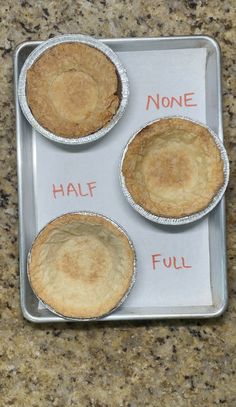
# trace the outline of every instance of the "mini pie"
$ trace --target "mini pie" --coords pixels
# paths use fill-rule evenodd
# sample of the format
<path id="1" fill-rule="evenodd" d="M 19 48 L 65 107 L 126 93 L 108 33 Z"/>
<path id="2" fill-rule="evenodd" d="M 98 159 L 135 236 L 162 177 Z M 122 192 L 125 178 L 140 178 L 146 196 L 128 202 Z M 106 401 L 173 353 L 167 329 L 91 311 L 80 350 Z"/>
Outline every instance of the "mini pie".
<path id="1" fill-rule="evenodd" d="M 110 312 L 119 305 L 132 285 L 135 265 L 135 258 L 134 251 L 125 233 L 103 216 L 97 215 L 75 213 L 61 216 L 48 224 L 39 234 L 34 242 L 28 258 L 28 275 L 33 291 L 50 309 L 65 317 L 89 319 L 102 316 Z"/>
<path id="2" fill-rule="evenodd" d="M 27 72 L 26 87 L 27 101 L 33 115 L 40 125 L 51 132 L 59 136 L 67 138 L 77 138 L 91 134 L 95 132 L 108 124 L 117 111 L 119 106 L 118 85 L 118 79 L 115 66 L 104 53 L 93 47 L 82 43 L 63 43 L 50 48 L 41 55 Z"/>
<path id="3" fill-rule="evenodd" d="M 204 127 L 189 120 L 178 118 L 160 119 L 141 130 L 133 139 L 128 146 L 123 162 L 122 169 L 125 185 L 134 202 L 143 208 L 149 213 L 161 217 L 178 218 L 199 212 L 207 207 L 224 183 L 223 161 L 219 149 L 209 131 Z"/>

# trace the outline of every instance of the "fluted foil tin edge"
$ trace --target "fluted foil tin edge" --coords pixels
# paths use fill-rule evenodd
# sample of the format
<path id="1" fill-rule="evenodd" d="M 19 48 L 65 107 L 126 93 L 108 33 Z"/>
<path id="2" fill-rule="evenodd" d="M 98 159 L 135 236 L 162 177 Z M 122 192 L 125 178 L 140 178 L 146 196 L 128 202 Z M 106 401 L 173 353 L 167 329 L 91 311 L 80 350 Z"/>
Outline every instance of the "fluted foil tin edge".
<path id="1" fill-rule="evenodd" d="M 26 60 L 20 72 L 18 88 L 18 97 L 21 108 L 26 118 L 32 126 L 35 129 L 45 137 L 56 142 L 69 145 L 79 145 L 89 143 L 99 139 L 106 135 L 115 125 L 120 119 L 124 113 L 128 102 L 129 92 L 129 83 L 126 70 L 116 53 L 109 47 L 100 40 L 81 34 L 72 34 L 68 35 L 64 35 L 55 37 L 44 42 L 35 48 L 30 54 Z M 27 71 L 45 51 L 54 46 L 62 43 L 66 43 L 68 42 L 79 42 L 88 45 L 97 49 L 106 55 L 116 67 L 117 74 L 121 89 L 120 96 L 120 102 L 118 110 L 106 126 L 91 134 L 77 138 L 67 138 L 59 136 L 42 127 L 34 117 L 28 105 L 26 93 L 26 85 Z"/>
<path id="2" fill-rule="evenodd" d="M 188 117 L 184 116 L 168 116 L 153 120 L 148 122 L 137 130 L 132 136 L 129 140 L 124 149 L 122 155 L 120 165 L 120 182 L 123 193 L 130 205 L 140 214 L 147 219 L 159 224 L 168 225 L 183 225 L 191 223 L 201 219 L 212 211 L 221 200 L 226 190 L 229 180 L 229 160 L 224 145 L 216 134 L 211 128 L 204 124 L 199 121 L 193 120 Z M 146 210 L 141 206 L 135 202 L 132 196 L 126 187 L 125 178 L 122 171 L 123 163 L 126 153 L 130 144 L 139 132 L 148 126 L 159 121 L 166 119 L 176 119 L 176 118 L 189 121 L 193 123 L 197 124 L 207 129 L 211 135 L 214 140 L 216 145 L 220 152 L 221 158 L 223 162 L 224 182 L 222 186 L 217 193 L 213 198 L 208 206 L 204 209 L 191 215 L 178 218 L 171 218 L 154 215 Z"/>
<path id="3" fill-rule="evenodd" d="M 38 233 L 34 239 L 32 243 L 31 248 L 28 253 L 27 260 L 27 274 L 30 285 L 32 290 L 34 294 L 41 303 L 50 311 L 67 321 L 92 321 L 101 320 L 115 311 L 124 303 L 128 296 L 136 280 L 136 268 L 137 258 L 135 249 L 132 241 L 124 228 L 112 219 L 100 213 L 93 212 L 87 211 L 76 211 L 72 212 L 65 213 L 53 219 L 46 224 Z M 50 306 L 40 298 L 33 288 L 31 284 L 29 269 L 29 263 L 31 260 L 31 256 L 32 250 L 36 241 L 39 236 L 52 222 L 65 216 L 70 214 L 77 215 L 75 214 L 81 215 L 85 215 L 101 217 L 112 224 L 127 238 L 133 253 L 134 258 L 133 267 L 133 272 L 129 287 L 119 302 L 116 306 L 106 313 L 101 315 L 97 317 L 86 318 L 82 318 L 72 317 L 66 316 L 58 312 L 52 307 Z"/>

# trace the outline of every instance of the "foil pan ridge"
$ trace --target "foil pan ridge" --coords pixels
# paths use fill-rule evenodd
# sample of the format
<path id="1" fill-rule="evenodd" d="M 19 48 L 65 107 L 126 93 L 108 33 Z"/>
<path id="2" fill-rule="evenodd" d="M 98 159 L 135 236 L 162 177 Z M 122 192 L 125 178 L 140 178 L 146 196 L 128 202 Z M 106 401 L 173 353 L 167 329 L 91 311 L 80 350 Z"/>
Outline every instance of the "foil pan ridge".
<path id="1" fill-rule="evenodd" d="M 66 35 L 57 36 L 46 41 L 36 47 L 28 56 L 20 72 L 18 88 L 18 97 L 21 108 L 26 118 L 35 130 L 50 140 L 64 144 L 71 145 L 78 145 L 90 143 L 104 137 L 117 123 L 123 115 L 127 107 L 129 95 L 129 82 L 126 70 L 118 56 L 111 48 L 101 41 L 92 37 L 80 34 L 70 34 Z M 63 43 L 67 43 L 70 42 L 77 42 L 85 44 L 97 49 L 107 56 L 108 58 L 115 66 L 120 87 L 120 103 L 117 111 L 110 121 L 102 128 L 88 135 L 77 138 L 67 138 L 59 136 L 51 132 L 40 125 L 33 115 L 27 101 L 26 90 L 26 79 L 28 70 L 45 51 L 54 46 Z"/>
<path id="2" fill-rule="evenodd" d="M 229 165 L 229 161 L 227 153 L 223 143 L 212 129 L 208 125 L 204 124 L 199 121 L 188 118 L 190 117 L 176 115 L 174 116 L 167 116 L 156 119 L 148 122 L 140 127 L 131 137 L 123 150 L 120 162 L 119 174 L 120 178 L 120 182 L 121 188 L 125 197 L 131 206 L 135 210 L 141 215 L 147 219 L 154 222 L 158 224 L 167 225 L 183 225 L 191 223 L 201 219 L 212 211 L 221 200 L 226 190 L 229 180 L 229 174 L 230 170 Z M 173 218 L 154 215 L 154 214 L 146 210 L 141 206 L 135 202 L 126 185 L 125 178 L 122 170 L 123 166 L 124 159 L 129 146 L 138 133 L 146 127 L 152 124 L 162 120 L 169 119 L 176 119 L 176 118 L 189 121 L 193 123 L 197 124 L 207 129 L 211 135 L 220 153 L 223 162 L 224 182 L 223 184 L 211 201 L 207 207 L 200 211 L 187 216 L 182 217 L 178 218 Z"/>
<path id="3" fill-rule="evenodd" d="M 38 301 L 42 303 L 47 309 L 56 315 L 62 318 L 66 321 L 76 321 L 80 322 L 93 321 L 97 321 L 101 320 L 115 311 L 123 304 L 129 295 L 134 285 L 136 280 L 137 268 L 137 257 L 134 245 L 132 241 L 126 231 L 121 225 L 116 222 L 111 218 L 103 214 L 95 212 L 89 211 L 72 211 L 68 212 L 56 217 L 51 220 L 38 232 L 33 241 L 27 257 L 27 276 L 32 290 Z M 134 256 L 133 267 L 133 271 L 129 286 L 123 296 L 117 304 L 108 312 L 97 317 L 85 318 L 81 318 L 65 316 L 57 311 L 40 298 L 31 285 L 29 270 L 29 264 L 31 260 L 32 252 L 36 240 L 44 230 L 46 228 L 54 221 L 63 217 L 70 214 L 77 215 L 75 214 L 82 215 L 96 216 L 102 218 L 109 222 L 119 230 L 126 237 L 128 241 Z"/>

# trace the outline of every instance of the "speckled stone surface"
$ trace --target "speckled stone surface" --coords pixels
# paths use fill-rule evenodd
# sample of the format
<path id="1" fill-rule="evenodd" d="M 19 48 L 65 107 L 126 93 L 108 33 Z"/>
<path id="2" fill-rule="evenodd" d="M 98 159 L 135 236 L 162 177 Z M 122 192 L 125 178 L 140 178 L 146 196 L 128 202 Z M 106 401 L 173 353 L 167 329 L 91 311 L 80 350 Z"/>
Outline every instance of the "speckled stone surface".
<path id="1" fill-rule="evenodd" d="M 235 0 L 216 1 L 135 0 L 45 1 L 24 1 L 2 0 L 0 10 L 0 79 L 1 87 L 0 110 L 0 226 L 1 230 L 0 251 L 0 406 L 40 407 L 59 406 L 106 407 L 127 406 L 131 407 L 158 406 L 165 407 L 214 406 L 223 405 L 229 407 L 236 407 L 236 215 L 236 203 L 235 66 L 234 53 L 235 33 Z M 227 225 L 229 304 L 227 312 L 220 319 L 205 321 L 173 321 L 129 323 L 97 323 L 77 325 L 67 324 L 37 326 L 24 320 L 19 307 L 19 278 L 17 236 L 18 230 L 15 125 L 12 74 L 12 54 L 16 45 L 25 40 L 45 39 L 60 33 L 83 33 L 98 37 L 155 36 L 166 35 L 199 34 L 211 35 L 219 41 L 222 51 L 223 91 L 223 104 L 225 140 L 231 162 L 231 180 L 227 195 Z"/>

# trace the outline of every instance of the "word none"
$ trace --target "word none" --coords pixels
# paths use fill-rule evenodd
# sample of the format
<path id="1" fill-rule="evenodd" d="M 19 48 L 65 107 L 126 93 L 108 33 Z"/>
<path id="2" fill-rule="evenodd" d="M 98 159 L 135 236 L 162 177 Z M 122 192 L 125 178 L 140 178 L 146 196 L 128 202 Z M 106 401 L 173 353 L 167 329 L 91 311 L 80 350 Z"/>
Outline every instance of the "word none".
<path id="1" fill-rule="evenodd" d="M 151 108 L 158 110 L 161 108 L 165 108 L 182 107 L 192 107 L 197 106 L 197 103 L 194 103 L 194 100 L 195 92 L 192 92 L 188 93 L 184 93 L 183 95 L 175 96 L 162 96 L 158 93 L 155 95 L 149 95 L 147 96 L 146 109 L 147 111 Z"/>
<path id="2" fill-rule="evenodd" d="M 74 183 L 70 182 L 66 184 L 62 184 L 56 185 L 57 184 L 52 184 L 52 194 L 54 199 L 56 199 L 60 197 L 68 197 L 72 196 L 77 197 L 88 197 L 93 198 L 94 194 L 94 190 L 96 187 L 96 182 L 94 181 L 89 181 L 91 182 L 79 183 Z"/>
<path id="3" fill-rule="evenodd" d="M 182 257 L 171 256 L 165 257 L 160 253 L 154 253 L 156 254 L 152 254 L 151 259 L 152 257 L 152 268 L 153 270 L 157 270 L 163 267 L 167 269 L 172 269 L 177 270 L 184 269 L 188 269 L 192 268 L 192 266 L 188 264 L 185 258 L 185 257 L 180 256 Z"/>

